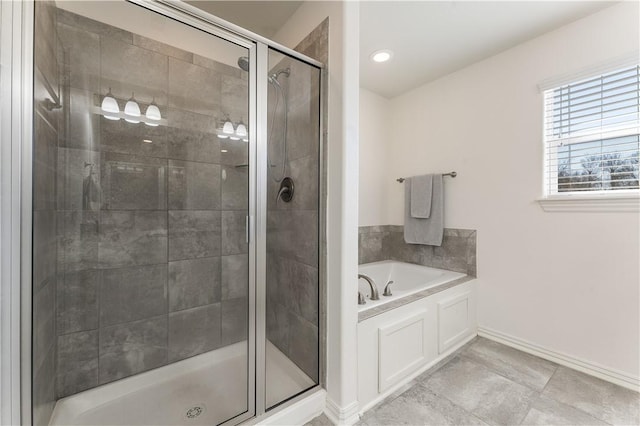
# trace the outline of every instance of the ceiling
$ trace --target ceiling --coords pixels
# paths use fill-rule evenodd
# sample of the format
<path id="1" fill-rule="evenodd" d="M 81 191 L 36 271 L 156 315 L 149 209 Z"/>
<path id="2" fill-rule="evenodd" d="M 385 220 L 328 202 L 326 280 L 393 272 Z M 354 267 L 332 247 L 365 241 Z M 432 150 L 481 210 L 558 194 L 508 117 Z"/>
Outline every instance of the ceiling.
<path id="1" fill-rule="evenodd" d="M 242 1 L 244 0 L 230 1 L 188 0 L 187 3 L 267 38 L 272 38 L 276 33 L 294 13 L 304 1 L 272 1 L 268 0 L 258 1 Z"/>
<path id="2" fill-rule="evenodd" d="M 440 2 L 422 1 L 373 1 L 360 3 L 360 85 L 387 98 L 391 98 L 549 31 L 614 4 L 609 1 L 515 1 L 511 2 L 497 1 Z M 385 63 L 375 63 L 368 57 L 378 49 L 391 49 L 394 53 L 392 60 Z"/>

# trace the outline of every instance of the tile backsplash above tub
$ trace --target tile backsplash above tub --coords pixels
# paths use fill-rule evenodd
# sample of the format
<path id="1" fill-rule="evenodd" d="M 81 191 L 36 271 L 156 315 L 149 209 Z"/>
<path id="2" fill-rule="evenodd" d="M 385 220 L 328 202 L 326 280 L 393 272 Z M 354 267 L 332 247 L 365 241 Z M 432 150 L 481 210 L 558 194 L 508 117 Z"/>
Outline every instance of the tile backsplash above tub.
<path id="1" fill-rule="evenodd" d="M 471 276 L 476 276 L 476 230 L 454 229 L 445 228 L 442 246 L 438 247 L 422 245 L 408 244 L 404 241 L 403 226 L 389 225 L 381 226 L 364 226 L 359 228 L 359 264 L 367 263 L 385 260 L 393 260 L 466 273 Z"/>

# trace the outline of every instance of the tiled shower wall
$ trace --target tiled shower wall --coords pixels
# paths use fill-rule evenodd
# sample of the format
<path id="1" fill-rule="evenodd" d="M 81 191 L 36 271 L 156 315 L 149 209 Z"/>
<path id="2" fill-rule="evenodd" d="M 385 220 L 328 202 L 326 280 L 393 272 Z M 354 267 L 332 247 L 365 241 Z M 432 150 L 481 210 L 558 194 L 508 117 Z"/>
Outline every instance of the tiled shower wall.
<path id="1" fill-rule="evenodd" d="M 368 226 L 359 228 L 359 264 L 388 260 L 394 260 L 465 273 L 471 276 L 476 276 L 477 272 L 476 265 L 476 230 L 454 229 L 445 228 L 443 242 L 440 247 L 414 244 L 408 244 L 404 241 L 403 226 L 387 225 L 383 226 Z"/>
<path id="2" fill-rule="evenodd" d="M 288 152 L 287 175 L 293 178 L 295 185 L 295 194 L 291 203 L 275 202 L 279 184 L 272 179 L 281 175 L 282 139 L 277 136 L 282 134 L 282 103 L 278 108 L 278 113 L 269 131 L 276 135 L 270 141 L 269 151 L 270 163 L 277 165 L 269 169 L 267 231 L 267 338 L 280 350 L 314 380 L 318 383 L 319 351 L 319 240 L 320 161 L 319 126 L 320 73 L 315 68 L 294 59 L 285 58 L 272 68 L 271 72 L 288 67 L 292 70 L 289 77 L 280 79 L 288 96 L 288 131 L 287 136 Z M 326 64 L 328 54 L 328 23 L 326 19 L 299 44 L 297 50 Z M 270 89 L 268 114 L 271 120 L 275 105 L 275 92 Z"/>
<path id="3" fill-rule="evenodd" d="M 57 149 L 61 110 L 46 108 L 45 99 L 54 102 L 59 97 L 57 53 L 58 45 L 56 34 L 56 23 L 55 10 L 50 3 L 38 2 L 35 5 L 35 24 L 39 31 L 45 31 L 53 36 L 49 38 L 36 38 L 35 51 L 34 122 L 35 129 L 33 175 L 33 273 L 32 278 L 33 306 L 33 332 L 32 336 L 33 354 L 32 378 L 33 394 L 33 424 L 38 425 L 47 425 L 56 399 L 55 379 L 56 371 L 56 277 L 57 273 L 56 214 L 56 190 L 55 181 L 57 170 Z"/>
<path id="4" fill-rule="evenodd" d="M 64 134 L 58 142 L 57 208 L 58 217 L 57 360 L 57 397 L 61 397 L 246 339 L 247 307 L 248 248 L 245 242 L 245 216 L 248 203 L 247 170 L 247 158 L 247 143 L 218 139 L 213 132 L 224 117 L 247 122 L 248 102 L 247 76 L 242 70 L 58 9 L 57 29 L 62 51 L 60 55 Z M 122 107 L 133 91 L 142 111 L 154 99 L 169 124 L 156 127 L 108 120 L 92 111 L 110 88 Z"/>

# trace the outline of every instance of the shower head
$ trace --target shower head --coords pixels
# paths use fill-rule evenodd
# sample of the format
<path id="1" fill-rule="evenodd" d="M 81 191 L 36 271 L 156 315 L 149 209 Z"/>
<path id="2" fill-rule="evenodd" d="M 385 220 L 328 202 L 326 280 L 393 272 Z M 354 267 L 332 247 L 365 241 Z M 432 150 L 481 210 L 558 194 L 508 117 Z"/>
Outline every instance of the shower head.
<path id="1" fill-rule="evenodd" d="M 247 72 L 249 71 L 249 58 L 244 56 L 240 57 L 239 57 L 237 61 L 238 66 L 244 71 Z"/>
<path id="2" fill-rule="evenodd" d="M 278 84 L 279 85 L 278 79 L 281 74 L 283 74 L 288 77 L 290 76 L 290 68 L 284 68 L 286 69 L 281 69 L 275 72 L 268 77 L 268 80 L 272 83 Z"/>

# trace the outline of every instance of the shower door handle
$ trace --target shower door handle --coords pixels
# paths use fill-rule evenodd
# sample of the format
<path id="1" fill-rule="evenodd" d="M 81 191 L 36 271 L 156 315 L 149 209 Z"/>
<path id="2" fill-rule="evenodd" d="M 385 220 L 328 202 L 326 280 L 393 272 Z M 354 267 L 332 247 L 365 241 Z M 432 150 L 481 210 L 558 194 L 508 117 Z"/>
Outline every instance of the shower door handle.
<path id="1" fill-rule="evenodd" d="M 250 216 L 247 215 L 245 218 L 245 240 L 248 245 L 250 242 L 250 225 L 251 221 L 250 220 Z"/>

